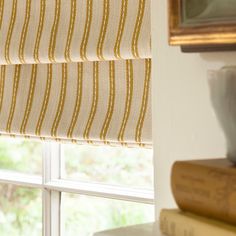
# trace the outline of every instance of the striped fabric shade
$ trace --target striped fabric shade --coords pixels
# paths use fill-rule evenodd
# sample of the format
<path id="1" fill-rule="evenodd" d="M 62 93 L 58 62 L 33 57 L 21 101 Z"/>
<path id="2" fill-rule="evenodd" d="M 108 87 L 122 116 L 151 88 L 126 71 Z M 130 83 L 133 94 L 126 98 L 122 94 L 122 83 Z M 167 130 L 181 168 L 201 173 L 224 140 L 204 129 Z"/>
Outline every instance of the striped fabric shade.
<path id="1" fill-rule="evenodd" d="M 0 135 L 22 136 L 28 138 L 37 138 L 78 143 L 121 145 L 151 147 L 152 143 L 151 128 L 151 100 L 150 96 L 151 78 L 150 21 L 150 0 L 0 0 Z"/>

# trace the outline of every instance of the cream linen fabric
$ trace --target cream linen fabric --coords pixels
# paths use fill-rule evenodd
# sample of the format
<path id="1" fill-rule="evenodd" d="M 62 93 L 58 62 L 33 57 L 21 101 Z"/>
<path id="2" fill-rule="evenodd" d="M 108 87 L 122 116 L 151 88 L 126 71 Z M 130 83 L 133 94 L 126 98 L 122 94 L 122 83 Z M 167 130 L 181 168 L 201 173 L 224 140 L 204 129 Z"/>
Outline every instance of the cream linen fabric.
<path id="1" fill-rule="evenodd" d="M 141 59 L 139 60 L 127 60 L 104 62 L 93 62 L 38 65 L 23 65 L 1 66 L 0 95 L 0 129 L 2 134 L 21 135 L 28 137 L 54 138 L 58 140 L 66 140 L 80 143 L 84 141 L 90 143 L 119 144 L 132 146 L 137 145 L 151 147 L 151 135 L 150 84 L 151 63 L 150 59 Z"/>
<path id="2" fill-rule="evenodd" d="M 0 64 L 24 64 L 60 62 L 73 62 L 122 59 L 151 58 L 150 47 L 150 0 L 0 0 Z"/>
<path id="3" fill-rule="evenodd" d="M 0 135 L 7 135 L 31 138 L 51 139 L 59 141 L 68 141 L 76 143 L 82 143 L 120 145 L 151 147 L 152 143 L 151 126 L 151 109 L 150 92 L 151 74 L 150 31 L 150 0 L 0 0 Z"/>

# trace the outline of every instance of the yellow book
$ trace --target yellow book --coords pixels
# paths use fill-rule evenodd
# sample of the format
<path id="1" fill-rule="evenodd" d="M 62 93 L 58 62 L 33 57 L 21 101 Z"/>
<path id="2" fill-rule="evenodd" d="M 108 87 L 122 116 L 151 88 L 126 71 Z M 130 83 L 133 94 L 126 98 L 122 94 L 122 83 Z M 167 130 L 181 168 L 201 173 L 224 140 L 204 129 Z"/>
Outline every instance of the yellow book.
<path id="1" fill-rule="evenodd" d="M 236 226 L 231 225 L 223 222 L 207 218 L 200 216 L 187 212 L 183 212 L 179 210 L 175 209 L 162 209 L 160 216 L 160 231 L 168 236 L 236 236 Z"/>

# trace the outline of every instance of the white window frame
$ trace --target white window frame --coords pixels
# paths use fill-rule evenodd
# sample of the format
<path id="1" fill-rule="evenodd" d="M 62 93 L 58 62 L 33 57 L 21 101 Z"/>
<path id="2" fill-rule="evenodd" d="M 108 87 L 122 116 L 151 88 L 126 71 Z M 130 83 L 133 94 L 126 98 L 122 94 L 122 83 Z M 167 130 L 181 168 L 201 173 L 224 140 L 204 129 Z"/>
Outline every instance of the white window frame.
<path id="1" fill-rule="evenodd" d="M 0 183 L 18 185 L 16 186 L 38 189 L 42 190 L 43 212 L 43 236 L 61 236 L 61 232 L 64 232 L 60 214 L 61 204 L 61 193 L 73 193 L 77 194 L 111 199 L 128 201 L 132 202 L 150 204 L 154 205 L 154 191 L 143 189 L 133 189 L 126 187 L 115 186 L 104 184 L 83 182 L 81 181 L 74 181 L 63 179 L 63 174 L 65 169 L 63 165 L 66 163 L 62 160 L 61 149 L 61 144 L 52 142 L 50 143 L 43 143 L 43 156 L 42 177 L 10 171 L 0 170 Z"/>

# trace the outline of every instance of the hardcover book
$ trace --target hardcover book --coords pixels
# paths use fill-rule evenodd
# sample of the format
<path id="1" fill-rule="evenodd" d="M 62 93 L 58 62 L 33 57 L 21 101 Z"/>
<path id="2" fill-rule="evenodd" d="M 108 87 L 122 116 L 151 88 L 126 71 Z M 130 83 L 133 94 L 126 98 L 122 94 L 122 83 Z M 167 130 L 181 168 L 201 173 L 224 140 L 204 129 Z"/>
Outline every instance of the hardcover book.
<path id="1" fill-rule="evenodd" d="M 178 161 L 174 164 L 172 169 L 171 184 L 173 194 L 179 208 L 185 211 L 189 211 L 200 215 L 224 221 L 229 223 L 236 224 L 236 166 L 226 159 L 213 159 L 209 160 L 183 161 Z"/>

